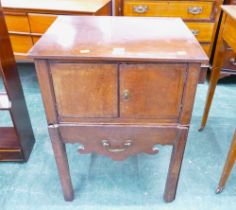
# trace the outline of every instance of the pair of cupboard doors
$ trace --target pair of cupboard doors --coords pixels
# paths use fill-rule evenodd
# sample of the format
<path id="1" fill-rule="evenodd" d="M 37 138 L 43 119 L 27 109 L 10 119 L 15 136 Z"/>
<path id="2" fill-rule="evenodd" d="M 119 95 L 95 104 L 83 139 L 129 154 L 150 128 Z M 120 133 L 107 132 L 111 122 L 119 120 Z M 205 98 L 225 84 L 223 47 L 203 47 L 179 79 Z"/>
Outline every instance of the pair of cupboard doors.
<path id="1" fill-rule="evenodd" d="M 192 86 L 197 83 L 199 71 L 199 64 L 193 64 L 181 63 L 177 64 L 163 63 L 85 63 L 57 62 L 49 61 L 51 81 L 57 115 L 59 123 L 68 122 L 80 122 L 87 121 L 96 122 L 100 121 L 104 122 L 113 120 L 115 122 L 142 122 L 188 124 L 192 107 L 195 90 Z"/>

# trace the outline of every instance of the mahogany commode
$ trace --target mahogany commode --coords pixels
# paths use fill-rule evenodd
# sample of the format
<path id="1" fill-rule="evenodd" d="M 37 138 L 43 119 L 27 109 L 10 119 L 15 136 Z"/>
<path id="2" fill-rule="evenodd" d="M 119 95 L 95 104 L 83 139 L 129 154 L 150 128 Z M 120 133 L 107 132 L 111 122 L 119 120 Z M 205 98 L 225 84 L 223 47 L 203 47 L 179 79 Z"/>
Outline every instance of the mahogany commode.
<path id="1" fill-rule="evenodd" d="M 121 160 L 133 155 L 143 152 L 155 155 L 157 151 L 152 147 L 156 144 L 169 145 L 173 147 L 164 196 L 165 201 L 170 202 L 175 198 L 176 190 L 188 131 L 201 64 L 207 62 L 208 58 L 195 38 L 180 18 L 145 18 L 123 17 L 59 17 L 30 52 L 30 57 L 34 58 L 46 112 L 50 135 L 57 164 L 65 199 L 73 200 L 73 192 L 65 147 L 65 143 L 80 143 L 85 146 L 79 151 L 83 153 L 94 152 L 108 156 L 115 160 Z"/>

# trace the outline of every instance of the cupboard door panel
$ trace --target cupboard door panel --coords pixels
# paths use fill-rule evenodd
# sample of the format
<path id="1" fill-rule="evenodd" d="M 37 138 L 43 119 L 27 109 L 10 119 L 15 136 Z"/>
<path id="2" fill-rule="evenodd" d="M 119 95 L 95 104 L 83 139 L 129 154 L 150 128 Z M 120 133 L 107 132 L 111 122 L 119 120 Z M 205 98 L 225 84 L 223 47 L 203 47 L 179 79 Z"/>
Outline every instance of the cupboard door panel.
<path id="1" fill-rule="evenodd" d="M 75 118 L 82 117 L 116 117 L 117 115 L 117 65 L 113 64 L 84 64 L 76 63 L 72 65 L 68 63 L 51 63 L 50 65 L 53 85 L 55 94 L 55 98 L 58 114 L 61 121 L 63 121 L 63 117 L 71 117 Z"/>
<path id="2" fill-rule="evenodd" d="M 184 83 L 187 65 L 181 64 L 171 65 L 173 64 L 122 64 L 120 67 L 120 113 L 121 117 L 133 118 L 148 118 L 173 119 L 174 122 L 176 122 L 179 116 L 184 85 Z"/>

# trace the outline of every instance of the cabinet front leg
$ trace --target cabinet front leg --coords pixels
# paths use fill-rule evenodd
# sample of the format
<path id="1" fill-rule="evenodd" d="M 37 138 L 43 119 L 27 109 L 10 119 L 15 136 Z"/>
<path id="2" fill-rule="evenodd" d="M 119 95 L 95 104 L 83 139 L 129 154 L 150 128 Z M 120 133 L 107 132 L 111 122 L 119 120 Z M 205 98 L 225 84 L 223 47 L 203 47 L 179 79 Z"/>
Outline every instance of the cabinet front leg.
<path id="1" fill-rule="evenodd" d="M 58 128 L 57 126 L 52 125 L 48 127 L 53 149 L 56 162 L 59 174 L 63 192 L 64 196 L 64 199 L 67 201 L 72 201 L 74 198 L 74 194 L 71 179 L 70 175 L 68 162 L 66 150 L 65 145 L 61 140 L 61 139 Z"/>
<path id="2" fill-rule="evenodd" d="M 164 199 L 166 202 L 170 202 L 174 200 L 175 198 L 177 188 L 182 162 L 183 157 L 186 143 L 188 131 L 188 129 L 182 129 L 184 130 L 180 130 L 180 134 L 176 141 L 176 142 L 173 146 L 171 158 L 169 167 L 167 179 L 165 188 Z"/>

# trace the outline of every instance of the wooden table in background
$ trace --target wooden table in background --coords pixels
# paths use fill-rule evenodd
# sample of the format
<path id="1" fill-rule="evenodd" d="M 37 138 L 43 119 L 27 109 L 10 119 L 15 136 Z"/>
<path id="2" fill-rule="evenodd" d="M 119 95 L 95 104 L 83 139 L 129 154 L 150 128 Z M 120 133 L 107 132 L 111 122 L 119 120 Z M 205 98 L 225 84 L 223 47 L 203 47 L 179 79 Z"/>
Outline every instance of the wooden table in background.
<path id="1" fill-rule="evenodd" d="M 65 147 L 66 143 L 81 143 L 85 147 L 78 150 L 82 153 L 95 152 L 99 154 L 106 155 L 115 160 L 122 160 L 132 155 L 143 153 L 154 154 L 158 152 L 152 148 L 155 144 L 169 145 L 173 147 L 164 196 L 165 201 L 170 202 L 175 198 L 178 180 L 188 132 L 195 95 L 201 64 L 207 62 L 208 58 L 198 42 L 180 18 L 105 17 L 59 17 L 52 26 L 33 48 L 30 52 L 30 56 L 34 59 L 47 117 L 48 125 L 65 199 L 73 200 L 73 192 Z"/>
<path id="2" fill-rule="evenodd" d="M 227 46 L 230 46 L 235 53 L 236 51 L 236 6 L 234 5 L 235 6 L 229 5 L 231 6 L 222 6 L 223 12 L 223 17 L 221 23 L 219 34 L 216 47 L 214 59 L 212 69 L 209 86 L 205 107 L 200 130 L 203 130 L 206 124 L 210 108 L 213 98 L 216 86 L 218 81 L 220 77 L 220 72 L 222 68 L 225 57 L 227 53 Z"/>

